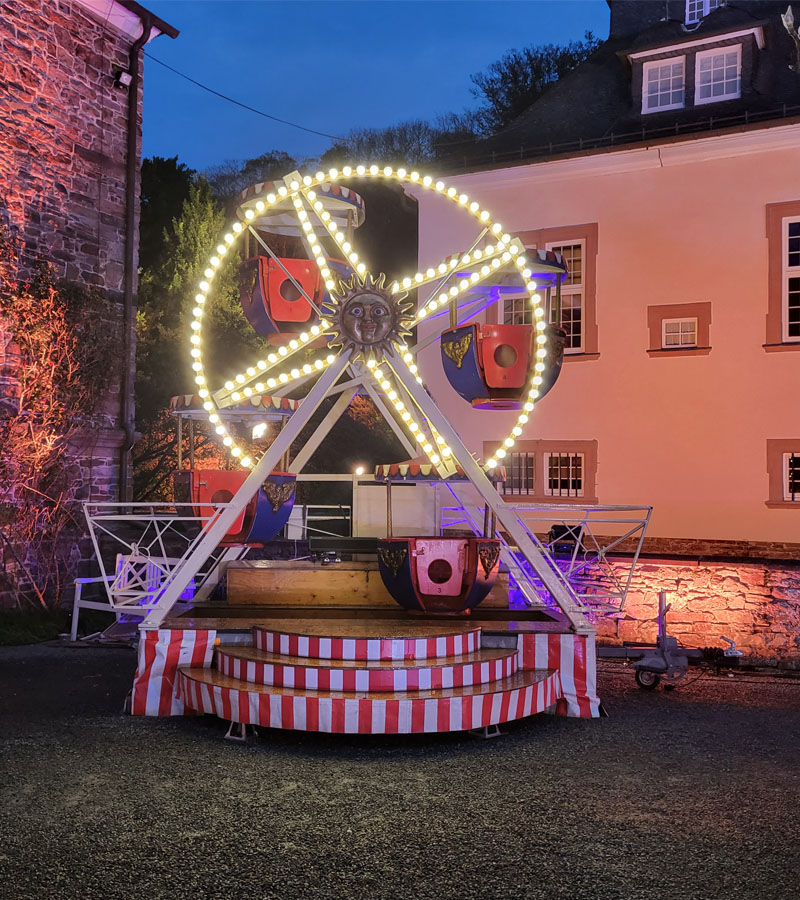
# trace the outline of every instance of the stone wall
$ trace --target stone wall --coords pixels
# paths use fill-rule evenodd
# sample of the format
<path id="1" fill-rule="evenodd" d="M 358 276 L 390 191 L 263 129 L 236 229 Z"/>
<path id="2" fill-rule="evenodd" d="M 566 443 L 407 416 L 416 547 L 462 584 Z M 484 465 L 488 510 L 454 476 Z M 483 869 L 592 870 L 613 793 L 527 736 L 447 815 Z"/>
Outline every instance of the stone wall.
<path id="1" fill-rule="evenodd" d="M 61 279 L 102 290 L 94 320 L 112 323 L 108 360 L 117 363 L 110 385 L 74 451 L 75 499 L 115 499 L 118 488 L 118 457 L 124 434 L 120 427 L 120 396 L 124 342 L 123 316 L 126 192 L 127 88 L 115 85 L 115 73 L 128 69 L 131 40 L 108 22 L 100 21 L 75 0 L 4 0 L 0 17 L 0 116 L 3 134 L 0 156 L 0 223 L 14 245 L 18 279 L 29 280 L 37 259 L 49 261 Z M 13 338 L 0 327 L 0 408 L 14 401 Z M 135 230 L 138 234 L 138 183 Z M 141 120 L 141 91 L 137 135 Z"/>
<path id="2" fill-rule="evenodd" d="M 688 647 L 724 646 L 719 635 L 731 638 L 751 663 L 775 662 L 800 668 L 800 560 L 734 560 L 710 562 L 674 559 L 670 560 L 642 560 L 636 568 L 622 619 L 599 617 L 597 624 L 599 642 L 618 644 L 624 642 L 654 642 L 657 634 L 658 591 L 665 590 L 671 607 L 667 615 L 667 630 Z M 627 569 L 618 565 L 617 570 L 621 576 Z"/>

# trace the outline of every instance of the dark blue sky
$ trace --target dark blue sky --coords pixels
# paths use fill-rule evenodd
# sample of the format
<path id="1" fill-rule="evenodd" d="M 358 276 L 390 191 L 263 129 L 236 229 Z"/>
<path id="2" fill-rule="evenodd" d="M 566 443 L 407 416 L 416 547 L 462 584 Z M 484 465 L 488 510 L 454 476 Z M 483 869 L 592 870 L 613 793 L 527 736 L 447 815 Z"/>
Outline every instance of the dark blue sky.
<path id="1" fill-rule="evenodd" d="M 163 35 L 147 46 L 148 53 L 203 84 L 255 108 L 328 134 L 343 135 L 354 127 L 382 127 L 413 118 L 432 119 L 435 115 L 477 105 L 470 93 L 470 75 L 482 71 L 509 49 L 581 38 L 586 29 L 605 39 L 608 28 L 607 0 L 476 0 L 467 3 L 460 0 L 349 0 L 282 0 L 205 0 L 142 0 L 143 5 L 182 32 L 175 41 Z M 231 159 L 247 159 L 276 148 L 301 159 L 321 154 L 332 141 L 267 120 L 211 95 L 146 58 L 143 156 L 176 156 L 192 168 L 203 169 Z"/>

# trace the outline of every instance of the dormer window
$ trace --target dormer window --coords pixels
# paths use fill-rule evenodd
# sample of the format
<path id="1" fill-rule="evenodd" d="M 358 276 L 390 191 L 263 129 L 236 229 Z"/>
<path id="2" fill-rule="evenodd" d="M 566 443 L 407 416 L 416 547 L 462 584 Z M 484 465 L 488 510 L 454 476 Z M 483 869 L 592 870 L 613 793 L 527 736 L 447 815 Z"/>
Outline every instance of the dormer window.
<path id="1" fill-rule="evenodd" d="M 695 105 L 699 105 L 724 100 L 737 99 L 741 94 L 741 44 L 733 46 L 696 53 L 695 76 Z"/>
<path id="2" fill-rule="evenodd" d="M 686 10 L 685 23 L 688 25 L 698 23 L 713 10 L 725 5 L 725 0 L 686 0 Z"/>
<path id="3" fill-rule="evenodd" d="M 643 72 L 642 113 L 645 114 L 680 108 L 684 107 L 685 83 L 685 58 L 682 56 L 669 59 L 643 63 Z"/>

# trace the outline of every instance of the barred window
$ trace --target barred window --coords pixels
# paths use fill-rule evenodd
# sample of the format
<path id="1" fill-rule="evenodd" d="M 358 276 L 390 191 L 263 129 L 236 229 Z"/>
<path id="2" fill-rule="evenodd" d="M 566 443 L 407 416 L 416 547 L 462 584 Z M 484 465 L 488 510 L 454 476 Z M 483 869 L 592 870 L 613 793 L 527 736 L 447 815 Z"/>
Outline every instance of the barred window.
<path id="1" fill-rule="evenodd" d="M 563 497 L 582 497 L 584 493 L 583 475 L 584 469 L 584 457 L 582 453 L 545 453 L 546 482 L 545 487 L 546 496 Z"/>
<path id="2" fill-rule="evenodd" d="M 785 219 L 784 222 L 783 259 L 784 305 L 784 331 L 783 340 L 788 341 L 800 341 L 800 219 Z"/>
<path id="3" fill-rule="evenodd" d="M 534 493 L 534 453 L 508 453 L 504 461 L 506 479 L 502 486 L 502 494 L 507 495 L 529 495 Z"/>
<path id="4" fill-rule="evenodd" d="M 790 453 L 783 454 L 784 466 L 784 482 L 783 499 L 792 502 L 800 502 L 800 454 Z"/>

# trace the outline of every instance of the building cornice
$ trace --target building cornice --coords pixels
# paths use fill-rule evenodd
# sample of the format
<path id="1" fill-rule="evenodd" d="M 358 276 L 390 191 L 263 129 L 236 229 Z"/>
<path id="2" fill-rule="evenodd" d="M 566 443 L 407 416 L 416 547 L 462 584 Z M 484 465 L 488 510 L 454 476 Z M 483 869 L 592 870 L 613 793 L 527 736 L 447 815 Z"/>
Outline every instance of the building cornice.
<path id="1" fill-rule="evenodd" d="M 759 49 L 764 49 L 764 36 L 762 26 L 755 27 L 722 33 L 718 33 L 704 37 L 672 44 L 653 47 L 648 49 L 624 54 L 629 60 L 634 60 L 657 56 L 667 53 L 679 52 L 697 46 L 716 43 L 749 36 L 753 36 Z"/>
<path id="2" fill-rule="evenodd" d="M 142 14 L 147 13 L 153 26 L 149 41 L 163 33 L 174 38 L 179 33 L 176 29 L 135 2 L 119 2 L 119 0 L 74 0 L 75 3 L 89 11 L 103 23 L 113 27 L 135 42 L 143 33 Z"/>
<path id="3" fill-rule="evenodd" d="M 641 146 L 625 150 L 610 151 L 501 168 L 497 167 L 470 173 L 452 175 L 448 180 L 455 184 L 477 188 L 488 184 L 494 188 L 541 181 L 566 180 L 583 177 L 595 177 L 761 153 L 796 149 L 800 144 L 800 122 L 792 124 L 719 135 Z M 407 192 L 418 199 L 427 192 L 407 185 Z"/>

